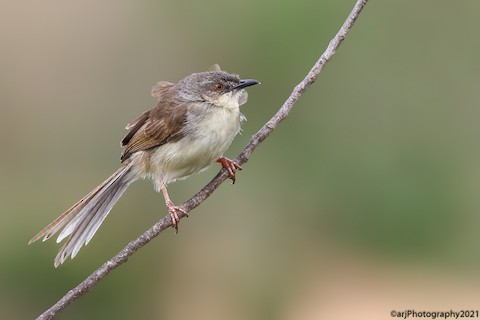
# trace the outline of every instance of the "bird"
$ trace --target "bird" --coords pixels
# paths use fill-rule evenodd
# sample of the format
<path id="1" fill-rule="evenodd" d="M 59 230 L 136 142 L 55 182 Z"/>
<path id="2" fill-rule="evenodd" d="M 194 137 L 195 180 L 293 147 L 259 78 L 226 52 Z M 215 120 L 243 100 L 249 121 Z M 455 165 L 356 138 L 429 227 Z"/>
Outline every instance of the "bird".
<path id="1" fill-rule="evenodd" d="M 61 230 L 56 243 L 66 240 L 53 261 L 55 268 L 64 263 L 70 255 L 72 260 L 84 245 L 88 244 L 114 205 L 126 190 L 130 184 L 139 179 L 152 179 L 155 190 L 162 193 L 174 228 L 178 233 L 179 213 L 187 214 L 184 210 L 174 204 L 170 198 L 167 189 L 168 184 L 205 170 L 217 161 L 226 170 L 230 179 L 235 183 L 236 171 L 241 169 L 240 165 L 223 155 L 241 129 L 241 122 L 246 119 L 240 110 L 240 106 L 246 103 L 248 96 L 245 88 L 261 83 L 253 79 L 242 79 L 237 75 L 220 70 L 217 64 L 212 70 L 190 74 L 176 83 L 165 81 L 158 82 L 152 89 L 151 93 L 157 100 L 156 105 L 151 109 L 141 114 L 126 126 L 127 133 L 122 140 L 121 166 L 109 177 L 34 236 L 29 242 L 30 244 L 42 238 L 44 242 Z"/>

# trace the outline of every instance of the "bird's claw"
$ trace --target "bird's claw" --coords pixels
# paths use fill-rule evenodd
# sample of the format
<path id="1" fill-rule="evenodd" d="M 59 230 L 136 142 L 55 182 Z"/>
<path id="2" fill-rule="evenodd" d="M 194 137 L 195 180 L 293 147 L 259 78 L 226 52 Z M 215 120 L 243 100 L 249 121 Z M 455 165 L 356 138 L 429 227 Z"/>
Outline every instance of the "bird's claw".
<path id="1" fill-rule="evenodd" d="M 232 160 L 229 159 L 225 157 L 221 157 L 216 161 L 221 164 L 223 168 L 227 170 L 229 177 L 232 181 L 232 184 L 234 184 L 236 180 L 236 171 L 238 170 L 242 170 L 242 167 Z"/>
<path id="2" fill-rule="evenodd" d="M 167 208 L 170 215 L 171 220 L 174 228 L 175 228 L 175 233 L 178 233 L 178 226 L 180 221 L 180 217 L 178 216 L 177 212 L 179 212 L 183 214 L 187 217 L 188 217 L 188 213 L 183 209 L 177 206 L 176 206 L 171 202 L 169 203 L 167 203 Z"/>

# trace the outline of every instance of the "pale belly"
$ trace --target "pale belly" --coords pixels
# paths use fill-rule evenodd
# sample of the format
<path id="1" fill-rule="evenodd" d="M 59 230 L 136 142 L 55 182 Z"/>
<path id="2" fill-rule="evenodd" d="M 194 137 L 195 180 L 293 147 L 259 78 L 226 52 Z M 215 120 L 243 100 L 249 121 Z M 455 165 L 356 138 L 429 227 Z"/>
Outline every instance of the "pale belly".
<path id="1" fill-rule="evenodd" d="M 144 176 L 152 179 L 157 190 L 159 190 L 162 181 L 167 184 L 178 179 L 182 179 L 207 168 L 223 155 L 230 145 L 237 134 L 240 130 L 240 111 L 234 112 L 228 109 L 227 111 L 217 112 L 214 117 L 209 117 L 196 127 L 195 134 L 190 134 L 176 142 L 166 144 L 152 150 L 146 151 L 141 155 L 137 155 L 138 159 L 143 165 L 142 171 Z"/>

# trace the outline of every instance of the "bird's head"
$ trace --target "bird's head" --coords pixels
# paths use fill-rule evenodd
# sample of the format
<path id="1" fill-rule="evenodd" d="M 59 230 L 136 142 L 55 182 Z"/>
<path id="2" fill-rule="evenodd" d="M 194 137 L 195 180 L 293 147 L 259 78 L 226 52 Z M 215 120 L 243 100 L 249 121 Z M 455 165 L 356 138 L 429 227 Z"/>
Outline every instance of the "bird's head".
<path id="1" fill-rule="evenodd" d="M 228 73 L 224 71 L 209 71 L 207 72 L 195 73 L 188 76 L 177 83 L 176 88 L 178 91 L 179 98 L 187 102 L 207 102 L 216 106 L 225 108 L 236 107 L 243 104 L 247 101 L 247 95 L 244 88 L 254 85 L 259 84 L 259 81 L 252 79 L 246 79 L 242 80 L 238 75 Z"/>

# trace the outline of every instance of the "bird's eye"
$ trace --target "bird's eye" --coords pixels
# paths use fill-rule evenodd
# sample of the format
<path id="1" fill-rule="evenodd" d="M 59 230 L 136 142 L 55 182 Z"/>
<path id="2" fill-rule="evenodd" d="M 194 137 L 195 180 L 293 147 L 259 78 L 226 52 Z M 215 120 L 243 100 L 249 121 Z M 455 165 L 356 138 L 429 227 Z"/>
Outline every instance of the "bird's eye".
<path id="1" fill-rule="evenodd" d="M 224 85 L 222 83 L 219 83 L 215 84 L 215 89 L 219 91 L 222 91 L 224 89 Z"/>

